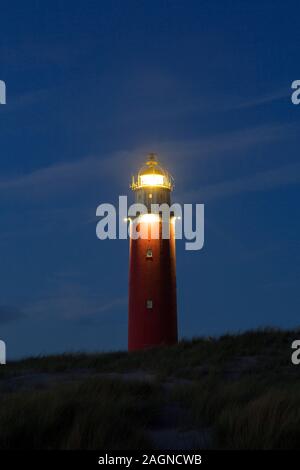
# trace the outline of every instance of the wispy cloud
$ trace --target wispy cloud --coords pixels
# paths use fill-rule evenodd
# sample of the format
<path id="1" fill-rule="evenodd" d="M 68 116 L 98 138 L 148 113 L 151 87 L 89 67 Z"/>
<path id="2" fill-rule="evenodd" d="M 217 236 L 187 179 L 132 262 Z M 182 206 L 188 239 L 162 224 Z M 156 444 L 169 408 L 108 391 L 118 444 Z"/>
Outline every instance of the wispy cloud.
<path id="1" fill-rule="evenodd" d="M 238 129 L 202 137 L 203 138 L 184 141 L 169 141 L 160 143 L 160 148 L 168 153 L 172 151 L 172 157 L 186 161 L 186 158 L 195 158 L 199 159 L 210 158 L 221 158 L 230 150 L 234 156 L 234 152 L 244 149 L 248 149 L 257 145 L 272 142 L 288 137 L 290 133 L 294 132 L 296 126 L 289 124 L 267 124 L 254 127 Z"/>
<path id="2" fill-rule="evenodd" d="M 0 45 L 0 53 L 3 63 L 20 68 L 20 64 L 25 63 L 28 69 L 32 69 L 36 67 L 41 67 L 41 65 L 52 66 L 64 66 L 79 60 L 86 55 L 87 42 L 82 39 L 74 44 L 73 40 L 63 44 L 53 39 L 51 43 L 47 42 L 24 40 L 8 45 Z"/>
<path id="3" fill-rule="evenodd" d="M 119 308 L 124 308 L 125 312 L 128 297 L 124 296 L 116 297 L 112 299 L 108 299 L 101 295 L 94 294 L 90 289 L 84 287 L 79 281 L 77 282 L 63 281 L 65 282 L 55 282 L 54 286 L 48 286 L 49 291 L 26 306 L 26 311 L 28 316 L 49 317 L 54 317 L 77 322 L 85 321 L 89 323 L 98 320 L 102 315 L 110 313 Z"/>
<path id="4" fill-rule="evenodd" d="M 101 158 L 93 156 L 74 161 L 62 163 L 47 167 L 35 170 L 29 173 L 0 181 L 0 192 L 7 196 L 12 195 L 20 195 L 25 199 L 32 198 L 42 198 L 61 195 L 63 193 L 68 193 L 73 190 L 77 192 L 84 187 L 88 187 L 93 183 L 98 183 L 109 176 L 119 173 L 127 156 L 127 152 L 119 152 Z M 118 170 L 116 173 L 116 166 Z"/>
<path id="5" fill-rule="evenodd" d="M 100 157 L 92 156 L 35 170 L 28 174 L 0 180 L 0 192 L 5 198 L 21 196 L 23 200 L 56 197 L 65 194 L 78 193 L 94 186 L 100 187 L 100 182 L 105 181 L 109 178 L 112 183 L 118 181 L 126 171 L 127 177 L 129 177 L 130 168 L 134 168 L 143 161 L 144 155 L 153 147 L 153 143 L 134 149 L 129 149 Z M 274 124 L 211 135 L 198 139 L 186 141 L 167 141 L 157 143 L 156 149 L 165 159 L 178 168 L 179 172 L 184 169 L 183 174 L 188 174 L 189 169 L 193 173 L 193 162 L 198 164 L 208 159 L 222 159 L 226 154 L 228 158 L 234 158 L 235 154 L 240 157 L 242 151 L 262 144 L 271 143 L 286 138 L 288 134 L 294 130 L 294 126 Z"/>
<path id="6" fill-rule="evenodd" d="M 286 87 L 257 96 L 247 99 L 239 99 L 236 103 L 232 105 L 232 109 L 246 109 L 268 104 L 284 99 L 290 99 L 291 91 L 289 86 Z"/>
<path id="7" fill-rule="evenodd" d="M 0 305 L 0 324 L 8 324 L 22 319 L 26 316 L 24 312 L 19 309 L 18 308 L 6 305 Z"/>
<path id="8" fill-rule="evenodd" d="M 277 168 L 256 173 L 251 176 L 229 180 L 214 184 L 205 185 L 198 189 L 193 191 L 187 192 L 181 195 L 184 201 L 193 201 L 197 200 L 203 202 L 247 192 L 266 191 L 289 185 L 300 184 L 300 163 L 282 166 Z"/>

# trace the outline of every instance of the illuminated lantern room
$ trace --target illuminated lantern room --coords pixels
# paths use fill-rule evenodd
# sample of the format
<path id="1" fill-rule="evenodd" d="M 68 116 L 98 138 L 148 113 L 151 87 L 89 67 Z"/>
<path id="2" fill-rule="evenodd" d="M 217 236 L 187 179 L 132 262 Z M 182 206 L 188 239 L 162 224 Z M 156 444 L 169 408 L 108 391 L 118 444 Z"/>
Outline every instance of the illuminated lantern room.
<path id="1" fill-rule="evenodd" d="M 144 166 L 140 170 L 137 175 L 132 177 L 132 182 L 130 187 L 135 193 L 135 202 L 145 204 L 150 210 L 151 204 L 160 204 L 165 203 L 170 204 L 170 193 L 174 187 L 174 181 L 171 175 L 158 162 L 156 154 L 150 153 Z"/>
<path id="2" fill-rule="evenodd" d="M 159 187 L 171 190 L 173 190 L 174 184 L 172 176 L 164 169 L 160 166 L 157 160 L 157 157 L 155 153 L 151 153 L 148 155 L 148 159 L 145 164 L 140 170 L 136 178 L 133 175 L 132 180 L 131 189 L 135 190 L 147 187 Z"/>

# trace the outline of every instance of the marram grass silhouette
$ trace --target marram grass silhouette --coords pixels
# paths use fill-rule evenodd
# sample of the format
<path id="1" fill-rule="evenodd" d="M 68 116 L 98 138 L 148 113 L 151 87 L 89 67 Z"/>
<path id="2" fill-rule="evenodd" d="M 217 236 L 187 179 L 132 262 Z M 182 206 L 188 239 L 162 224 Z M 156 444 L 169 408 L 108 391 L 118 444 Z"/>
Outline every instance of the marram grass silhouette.
<path id="1" fill-rule="evenodd" d="M 26 359 L 8 364 L 0 368 L 0 390 L 2 394 L 0 405 L 0 449 L 94 449 L 101 450 L 148 449 L 188 450 L 197 448 L 226 449 L 299 449 L 300 437 L 300 416 L 298 412 L 300 405 L 299 368 L 291 363 L 291 344 L 300 334 L 300 330 L 288 331 L 266 329 L 235 335 L 225 335 L 218 338 L 197 338 L 191 341 L 181 341 L 176 345 L 128 353 L 124 352 L 85 354 L 67 354 Z"/>

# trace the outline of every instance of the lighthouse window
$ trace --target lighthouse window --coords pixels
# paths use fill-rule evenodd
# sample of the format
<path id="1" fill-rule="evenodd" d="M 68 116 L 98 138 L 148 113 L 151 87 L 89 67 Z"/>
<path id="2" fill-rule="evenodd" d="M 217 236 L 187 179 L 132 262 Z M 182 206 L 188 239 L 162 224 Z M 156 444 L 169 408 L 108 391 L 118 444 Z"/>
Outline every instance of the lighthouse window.
<path id="1" fill-rule="evenodd" d="M 153 301 L 151 300 L 147 300 L 146 305 L 147 309 L 152 309 L 153 307 Z"/>
<path id="2" fill-rule="evenodd" d="M 152 250 L 150 247 L 148 250 L 147 248 L 146 257 L 147 258 L 152 258 L 153 256 Z"/>

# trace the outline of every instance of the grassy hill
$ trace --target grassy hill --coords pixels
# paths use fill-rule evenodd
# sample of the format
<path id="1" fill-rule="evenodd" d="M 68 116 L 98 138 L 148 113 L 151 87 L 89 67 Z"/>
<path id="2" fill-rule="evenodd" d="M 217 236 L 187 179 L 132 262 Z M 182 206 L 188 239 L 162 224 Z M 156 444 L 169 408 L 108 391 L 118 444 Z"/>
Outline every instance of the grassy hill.
<path id="1" fill-rule="evenodd" d="M 236 335 L 226 335 L 219 338 L 197 338 L 191 341 L 181 341 L 177 346 L 132 353 L 67 354 L 26 359 L 0 367 L 0 449 L 22 448 L 39 449 L 187 449 L 208 448 L 231 449 L 277 449 L 300 448 L 300 367 L 291 364 L 291 342 L 300 338 L 300 331 L 283 331 L 271 329 L 265 329 Z"/>

